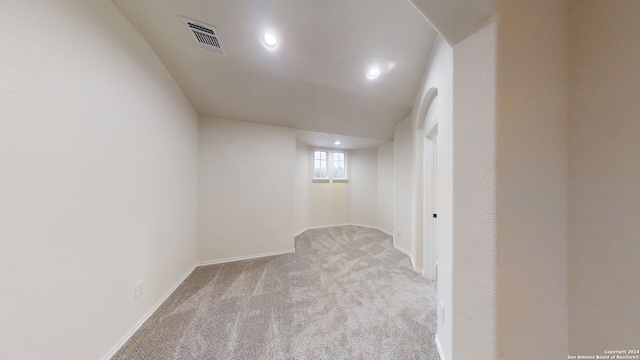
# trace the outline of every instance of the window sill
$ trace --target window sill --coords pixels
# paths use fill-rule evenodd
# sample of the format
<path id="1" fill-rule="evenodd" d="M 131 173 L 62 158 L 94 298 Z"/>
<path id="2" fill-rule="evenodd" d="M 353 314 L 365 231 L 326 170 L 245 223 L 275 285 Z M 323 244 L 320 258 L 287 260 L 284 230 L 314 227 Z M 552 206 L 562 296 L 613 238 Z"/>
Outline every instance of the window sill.
<path id="1" fill-rule="evenodd" d="M 312 179 L 312 183 L 332 183 L 330 182 L 337 183 L 349 183 L 349 180 L 347 179 Z"/>

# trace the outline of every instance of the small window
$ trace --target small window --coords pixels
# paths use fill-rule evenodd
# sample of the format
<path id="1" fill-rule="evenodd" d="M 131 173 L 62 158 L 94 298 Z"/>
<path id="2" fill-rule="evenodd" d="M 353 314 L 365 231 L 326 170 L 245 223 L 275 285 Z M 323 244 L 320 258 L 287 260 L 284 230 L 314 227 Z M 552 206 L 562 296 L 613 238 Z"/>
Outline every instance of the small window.
<path id="1" fill-rule="evenodd" d="M 312 168 L 313 174 L 312 178 L 314 183 L 348 183 L 348 163 L 347 153 L 343 151 L 336 151 L 329 149 L 319 149 L 312 152 L 313 157 Z"/>
<path id="2" fill-rule="evenodd" d="M 346 158 L 345 153 L 339 152 L 333 152 L 333 179 L 347 179 L 346 168 Z"/>
<path id="3" fill-rule="evenodd" d="M 323 151 L 314 151 L 314 179 L 328 179 L 328 171 L 327 152 Z"/>

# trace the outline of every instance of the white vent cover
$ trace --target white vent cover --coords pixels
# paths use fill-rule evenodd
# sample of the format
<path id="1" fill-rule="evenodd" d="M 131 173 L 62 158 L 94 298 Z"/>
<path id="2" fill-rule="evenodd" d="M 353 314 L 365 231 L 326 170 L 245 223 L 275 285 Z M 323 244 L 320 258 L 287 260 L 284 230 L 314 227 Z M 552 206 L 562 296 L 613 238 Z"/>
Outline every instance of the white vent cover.
<path id="1" fill-rule="evenodd" d="M 197 45 L 201 48 L 208 51 L 224 55 L 226 55 L 222 46 L 219 35 L 215 27 L 181 16 L 182 19 Z"/>

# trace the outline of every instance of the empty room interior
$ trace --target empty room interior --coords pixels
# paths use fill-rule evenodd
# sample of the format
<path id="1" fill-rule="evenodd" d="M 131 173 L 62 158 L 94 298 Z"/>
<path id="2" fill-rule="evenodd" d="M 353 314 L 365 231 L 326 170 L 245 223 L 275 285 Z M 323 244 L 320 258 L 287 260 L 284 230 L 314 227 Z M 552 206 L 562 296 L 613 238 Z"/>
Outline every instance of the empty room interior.
<path id="1" fill-rule="evenodd" d="M 640 1 L 630 0 L 452 0 L 341 1 L 101 0 L 38 0 L 0 2 L 0 359 L 304 358 L 439 359 L 554 359 L 623 355 L 640 360 L 640 101 Z"/>

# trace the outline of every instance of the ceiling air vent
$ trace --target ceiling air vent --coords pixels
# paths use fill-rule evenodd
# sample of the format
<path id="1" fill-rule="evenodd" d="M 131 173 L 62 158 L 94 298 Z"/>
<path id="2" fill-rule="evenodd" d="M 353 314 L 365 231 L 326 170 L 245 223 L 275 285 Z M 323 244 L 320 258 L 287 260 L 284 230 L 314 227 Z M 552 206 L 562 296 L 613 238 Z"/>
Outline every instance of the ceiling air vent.
<path id="1" fill-rule="evenodd" d="M 208 51 L 224 55 L 225 53 L 220 40 L 219 34 L 214 27 L 194 20 L 181 16 L 182 19 L 197 45 L 201 48 Z"/>

